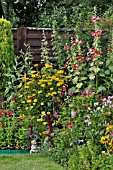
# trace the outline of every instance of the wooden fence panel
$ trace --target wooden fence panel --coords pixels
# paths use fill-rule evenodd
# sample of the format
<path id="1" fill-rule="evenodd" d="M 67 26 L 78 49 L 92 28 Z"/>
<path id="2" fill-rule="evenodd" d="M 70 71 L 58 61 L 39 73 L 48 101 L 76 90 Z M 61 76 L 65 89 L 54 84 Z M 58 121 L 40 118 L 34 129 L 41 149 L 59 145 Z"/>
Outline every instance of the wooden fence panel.
<path id="1" fill-rule="evenodd" d="M 14 46 L 14 50 L 16 55 L 19 55 L 19 51 L 21 50 L 25 52 L 25 48 L 24 43 L 27 44 L 29 44 L 30 48 L 30 52 L 34 53 L 33 54 L 33 63 L 35 63 L 40 62 L 41 56 L 41 48 L 43 37 L 43 29 L 48 43 L 48 48 L 51 50 L 49 51 L 52 55 L 54 51 L 52 48 L 53 46 L 51 41 L 52 39 L 53 30 L 52 29 L 44 28 L 35 28 L 25 27 L 21 27 L 19 28 L 12 28 L 13 38 Z M 73 30 L 69 30 L 68 32 L 69 36 L 68 34 L 69 37 L 74 37 L 75 35 Z M 65 35 L 65 31 L 66 30 L 62 29 L 59 31 L 59 35 L 65 36 L 63 35 Z"/>

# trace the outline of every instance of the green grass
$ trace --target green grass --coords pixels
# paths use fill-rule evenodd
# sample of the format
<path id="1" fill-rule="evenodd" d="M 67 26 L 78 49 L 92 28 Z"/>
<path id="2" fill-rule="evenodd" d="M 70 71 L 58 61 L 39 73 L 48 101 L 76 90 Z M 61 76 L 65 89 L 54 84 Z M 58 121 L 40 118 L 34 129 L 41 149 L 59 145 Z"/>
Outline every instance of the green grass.
<path id="1" fill-rule="evenodd" d="M 41 155 L 43 154 L 3 154 L 5 155 L 0 155 L 0 170 L 64 170 L 64 168 L 59 165 L 58 165 L 49 158 L 44 156 Z"/>

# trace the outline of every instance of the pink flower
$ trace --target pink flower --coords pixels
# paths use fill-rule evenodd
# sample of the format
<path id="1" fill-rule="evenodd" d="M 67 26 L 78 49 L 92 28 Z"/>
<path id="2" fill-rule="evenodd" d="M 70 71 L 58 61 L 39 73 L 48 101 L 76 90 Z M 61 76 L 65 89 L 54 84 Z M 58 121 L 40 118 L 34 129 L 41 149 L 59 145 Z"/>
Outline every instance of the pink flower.
<path id="1" fill-rule="evenodd" d="M 12 111 L 9 110 L 7 111 L 6 112 L 7 115 L 12 115 Z"/>
<path id="2" fill-rule="evenodd" d="M 56 112 L 55 111 L 54 116 L 57 120 L 58 118 L 58 113 Z"/>
<path id="3" fill-rule="evenodd" d="M 96 16 L 93 15 L 92 18 L 92 23 L 94 24 L 96 21 Z"/>
<path id="4" fill-rule="evenodd" d="M 98 30 L 97 33 L 99 37 L 102 33 L 102 30 Z"/>
<path id="5" fill-rule="evenodd" d="M 8 101 L 3 101 L 2 103 L 4 106 L 7 102 Z"/>
<path id="6" fill-rule="evenodd" d="M 73 119 L 76 115 L 76 113 L 73 108 L 71 111 L 71 116 Z"/>
<path id="7" fill-rule="evenodd" d="M 3 110 L 0 110 L 0 114 L 3 114 Z"/>
<path id="8" fill-rule="evenodd" d="M 83 106 L 84 108 L 88 106 L 88 104 L 82 104 L 82 108 Z"/>
<path id="9" fill-rule="evenodd" d="M 68 46 L 68 49 L 71 50 L 73 48 L 70 46 Z"/>
<path id="10" fill-rule="evenodd" d="M 83 96 L 87 95 L 86 91 L 83 91 L 82 93 L 82 97 Z"/>
<path id="11" fill-rule="evenodd" d="M 78 70 L 78 67 L 75 63 L 74 66 L 74 70 Z"/>
<path id="12" fill-rule="evenodd" d="M 15 97 L 12 97 L 11 100 L 14 101 L 15 101 Z"/>
<path id="13" fill-rule="evenodd" d="M 113 131 L 111 131 L 110 134 L 111 135 L 113 136 Z"/>
<path id="14" fill-rule="evenodd" d="M 89 61 L 90 60 L 90 56 L 86 56 L 86 60 Z"/>
<path id="15" fill-rule="evenodd" d="M 64 45 L 63 50 L 66 50 L 66 46 L 65 47 Z"/>
<path id="16" fill-rule="evenodd" d="M 78 41 L 77 37 L 74 41 L 74 44 L 73 44 L 75 47 Z"/>
<path id="17" fill-rule="evenodd" d="M 91 34 L 93 35 L 91 36 L 96 36 L 96 32 L 94 31 L 93 30 Z"/>

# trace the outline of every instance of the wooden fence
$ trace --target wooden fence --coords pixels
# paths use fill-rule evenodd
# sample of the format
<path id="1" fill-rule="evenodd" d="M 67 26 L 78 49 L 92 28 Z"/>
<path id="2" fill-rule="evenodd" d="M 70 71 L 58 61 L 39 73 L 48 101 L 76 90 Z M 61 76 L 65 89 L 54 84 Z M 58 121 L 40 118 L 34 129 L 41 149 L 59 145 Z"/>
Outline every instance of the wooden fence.
<path id="1" fill-rule="evenodd" d="M 29 44 L 30 48 L 30 52 L 32 52 L 34 57 L 33 58 L 33 63 L 36 63 L 40 61 L 41 57 L 41 48 L 43 37 L 43 29 L 48 43 L 48 47 L 50 50 L 50 54 L 53 54 L 53 46 L 51 41 L 52 39 L 53 30 L 48 28 L 35 28 L 25 27 L 21 27 L 19 28 L 12 28 L 13 38 L 14 46 L 14 50 L 16 55 L 19 55 L 19 52 L 20 50 L 25 51 L 25 48 L 24 43 L 27 44 Z M 72 30 L 68 30 L 68 33 L 69 37 L 74 37 L 74 31 Z M 59 35 L 60 35 L 64 36 L 65 34 L 65 29 L 60 29 L 59 31 Z"/>

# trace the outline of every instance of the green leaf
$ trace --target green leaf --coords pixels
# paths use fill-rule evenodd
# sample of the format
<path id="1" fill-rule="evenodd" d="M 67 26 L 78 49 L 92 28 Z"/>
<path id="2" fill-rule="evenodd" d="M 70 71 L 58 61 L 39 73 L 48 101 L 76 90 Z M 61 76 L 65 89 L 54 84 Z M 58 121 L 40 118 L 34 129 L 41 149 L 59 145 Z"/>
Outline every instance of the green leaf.
<path id="1" fill-rule="evenodd" d="M 81 88 L 83 84 L 84 83 L 79 83 L 75 86 L 78 88 Z"/>
<path id="2" fill-rule="evenodd" d="M 71 92 L 75 92 L 76 91 L 76 87 L 71 87 L 73 88 L 69 88 L 68 91 Z"/>
<path id="3" fill-rule="evenodd" d="M 110 73 L 109 69 L 108 71 L 107 69 L 105 72 L 106 75 L 109 75 Z"/>
<path id="4" fill-rule="evenodd" d="M 95 79 L 95 75 L 94 74 L 90 74 L 89 77 L 90 81 L 91 80 Z"/>
<path id="5" fill-rule="evenodd" d="M 97 73 L 99 72 L 100 68 L 98 67 L 93 67 L 94 72 Z"/>
<path id="6" fill-rule="evenodd" d="M 83 81 L 87 79 L 87 77 L 81 77 L 81 78 L 79 79 Z"/>
<path id="7" fill-rule="evenodd" d="M 106 65 L 109 65 L 111 62 L 111 60 L 107 60 L 106 63 Z"/>
<path id="8" fill-rule="evenodd" d="M 112 77 L 108 78 L 113 82 L 113 78 Z"/>
<path id="9" fill-rule="evenodd" d="M 105 87 L 101 85 L 100 87 L 99 85 L 97 92 L 106 91 L 106 88 Z"/>
<path id="10" fill-rule="evenodd" d="M 73 84 L 76 84 L 78 80 L 78 76 L 77 76 L 72 80 Z"/>
<path id="11" fill-rule="evenodd" d="M 110 71 L 113 72 L 113 66 L 109 66 Z"/>

